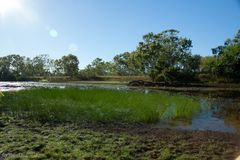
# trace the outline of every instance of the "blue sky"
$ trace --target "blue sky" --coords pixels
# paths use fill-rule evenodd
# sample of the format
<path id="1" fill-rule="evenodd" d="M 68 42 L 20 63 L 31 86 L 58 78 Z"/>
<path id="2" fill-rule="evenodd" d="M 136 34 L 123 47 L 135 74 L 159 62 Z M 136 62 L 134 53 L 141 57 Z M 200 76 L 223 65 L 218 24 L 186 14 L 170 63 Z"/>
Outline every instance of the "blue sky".
<path id="1" fill-rule="evenodd" d="M 97 57 L 103 58 L 105 60 L 111 60 L 117 54 L 127 51 L 133 51 L 144 34 L 151 32 L 157 33 L 167 29 L 175 29 L 179 30 L 181 35 L 190 38 L 193 42 L 192 54 L 211 55 L 211 48 L 215 47 L 221 44 L 228 38 L 232 38 L 240 27 L 240 4 L 239 0 L 13 0 L 18 2 L 21 7 L 12 9 L 8 11 L 0 17 L 0 56 L 2 56 L 15 53 L 31 57 L 41 54 L 48 54 L 53 58 L 58 58 L 69 53 L 77 55 L 80 61 L 80 67 L 82 68 L 88 64 Z M 0 0 L 1 1 L 14 1 L 12 0 Z"/>

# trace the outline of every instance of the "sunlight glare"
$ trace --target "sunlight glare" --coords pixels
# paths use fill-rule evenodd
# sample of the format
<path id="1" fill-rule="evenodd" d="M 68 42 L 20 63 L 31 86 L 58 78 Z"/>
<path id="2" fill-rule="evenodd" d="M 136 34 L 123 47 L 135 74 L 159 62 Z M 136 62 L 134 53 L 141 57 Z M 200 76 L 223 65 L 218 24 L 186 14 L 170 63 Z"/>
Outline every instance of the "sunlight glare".
<path id="1" fill-rule="evenodd" d="M 15 11 L 21 9 L 21 5 L 20 0 L 0 0 L 0 16 L 4 16 L 9 12 Z"/>

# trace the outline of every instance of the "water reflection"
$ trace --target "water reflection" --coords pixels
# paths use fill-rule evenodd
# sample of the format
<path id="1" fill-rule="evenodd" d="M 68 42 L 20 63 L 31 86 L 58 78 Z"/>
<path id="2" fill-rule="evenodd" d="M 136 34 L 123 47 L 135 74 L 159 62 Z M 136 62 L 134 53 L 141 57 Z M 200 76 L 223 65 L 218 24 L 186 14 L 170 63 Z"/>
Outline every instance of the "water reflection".
<path id="1" fill-rule="evenodd" d="M 226 124 L 224 120 L 224 119 L 219 118 L 214 116 L 212 111 L 211 110 L 203 112 L 202 112 L 197 116 L 192 119 L 191 124 L 190 124 L 186 126 L 178 125 L 174 127 L 179 129 L 194 130 L 202 130 L 219 131 L 224 132 L 235 133 L 236 131 L 236 129 L 231 125 Z"/>
<path id="2" fill-rule="evenodd" d="M 26 89 L 39 88 L 61 88 L 74 87 L 82 89 L 97 88 L 110 89 L 125 90 L 130 89 L 126 86 L 124 85 L 120 85 L 102 84 L 88 84 L 70 83 L 54 83 L 36 82 L 0 82 L 0 91 L 4 91 L 2 92 L 9 91 L 17 91 Z"/>
<path id="3" fill-rule="evenodd" d="M 239 102 L 236 103 L 236 100 L 228 99 L 221 98 L 215 99 L 200 98 L 201 109 L 196 116 L 194 116 L 189 120 L 190 119 L 180 120 L 174 120 L 165 122 L 161 122 L 154 127 L 160 128 L 158 127 L 164 127 L 180 129 L 187 130 L 202 130 L 217 131 L 231 133 L 240 133 L 240 119 L 239 112 L 234 111 L 240 109 Z M 233 109 L 230 108 L 235 108 Z"/>

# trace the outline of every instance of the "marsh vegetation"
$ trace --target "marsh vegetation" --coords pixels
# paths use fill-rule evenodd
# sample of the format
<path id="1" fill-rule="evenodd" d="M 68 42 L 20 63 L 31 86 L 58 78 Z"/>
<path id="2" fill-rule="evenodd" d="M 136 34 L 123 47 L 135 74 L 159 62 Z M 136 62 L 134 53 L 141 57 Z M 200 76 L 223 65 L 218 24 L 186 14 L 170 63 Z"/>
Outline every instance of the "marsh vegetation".
<path id="1" fill-rule="evenodd" d="M 139 92 L 130 91 L 120 91 L 97 89 L 89 89 L 85 90 L 73 89 L 34 89 L 30 90 L 25 90 L 14 93 L 6 93 L 4 97 L 1 98 L 0 105 L 1 112 L 7 113 L 19 117 L 43 121 L 64 122 L 79 122 L 83 121 L 96 122 L 111 122 L 134 123 L 152 123 L 160 121 L 162 119 L 176 119 L 180 118 L 189 119 L 200 110 L 200 106 L 199 101 L 191 97 L 180 95 L 171 95 L 166 92 L 144 94 Z"/>
<path id="2" fill-rule="evenodd" d="M 133 0 L 129 1 L 67 0 L 58 1 L 24 0 L 0 0 L 0 160 L 78 160 L 148 160 L 152 159 L 165 160 L 186 160 L 190 159 L 209 160 L 234 159 L 240 156 L 240 31 L 235 27 L 240 26 L 239 9 L 236 0 L 223 2 L 213 1 L 143 1 Z"/>
<path id="3" fill-rule="evenodd" d="M 203 100 L 201 97 L 161 91 L 141 90 L 132 90 L 120 88 L 116 84 L 112 88 L 80 87 L 61 89 L 61 85 L 57 88 L 29 88 L 15 92 L 4 92 L 4 96 L 0 98 L 0 139 L 1 157 L 8 159 L 155 159 L 157 158 L 164 159 L 232 159 L 239 154 L 239 136 L 235 133 L 223 133 L 227 129 L 220 125 L 222 132 L 200 131 L 196 127 L 194 131 L 188 130 L 177 129 L 173 127 L 165 127 L 159 123 L 167 121 L 172 123 L 179 122 L 183 123 L 187 126 L 194 124 L 194 119 L 202 112 L 207 124 L 212 122 L 205 116 L 208 110 L 212 108 L 210 99 Z M 223 106 L 219 113 L 226 115 L 230 115 L 237 110 L 238 104 L 232 105 L 231 110 L 225 110 Z"/>

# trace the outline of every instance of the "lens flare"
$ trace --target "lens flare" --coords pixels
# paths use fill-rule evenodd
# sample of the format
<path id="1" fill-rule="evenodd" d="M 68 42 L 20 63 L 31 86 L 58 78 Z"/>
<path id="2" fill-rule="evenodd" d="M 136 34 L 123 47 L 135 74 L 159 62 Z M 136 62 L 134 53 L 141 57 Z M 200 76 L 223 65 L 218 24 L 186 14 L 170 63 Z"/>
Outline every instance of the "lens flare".
<path id="1" fill-rule="evenodd" d="M 58 37 L 58 32 L 54 29 L 50 29 L 49 34 L 51 37 L 56 38 Z"/>

